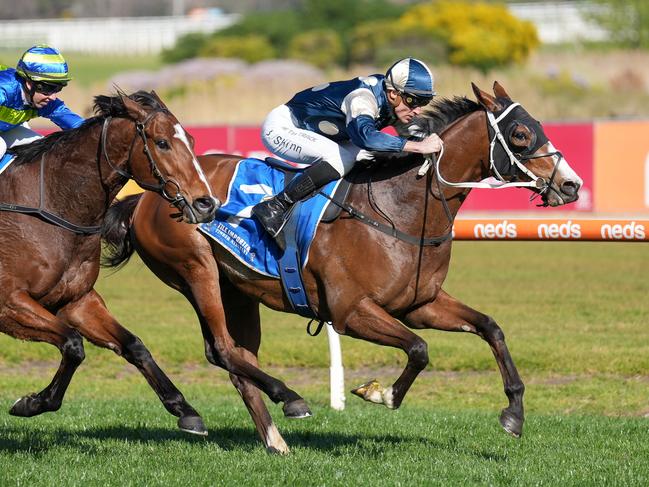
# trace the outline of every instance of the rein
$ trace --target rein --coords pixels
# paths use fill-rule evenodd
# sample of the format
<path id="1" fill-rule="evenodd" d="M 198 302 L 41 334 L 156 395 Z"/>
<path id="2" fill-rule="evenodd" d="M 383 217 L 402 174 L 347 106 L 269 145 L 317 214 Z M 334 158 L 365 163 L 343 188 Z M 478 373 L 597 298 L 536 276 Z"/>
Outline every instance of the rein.
<path id="1" fill-rule="evenodd" d="M 26 214 L 36 215 L 51 223 L 74 233 L 82 235 L 90 235 L 99 233 L 103 226 L 85 226 L 74 224 L 63 218 L 50 212 L 43 207 L 44 197 L 44 166 L 45 154 L 42 154 L 40 165 L 39 192 L 39 208 L 4 203 L 0 203 L 0 211 L 7 211 Z"/>
<path id="2" fill-rule="evenodd" d="M 421 247 L 430 246 L 438 246 L 452 238 L 452 230 L 442 236 L 432 237 L 414 236 L 406 233 L 396 228 L 394 224 L 388 225 L 380 222 L 357 210 L 350 205 L 347 205 L 324 193 L 323 191 L 317 192 L 329 200 L 352 217 L 365 224 L 366 224 L 379 231 L 409 244 Z M 450 223 L 452 224 L 453 218 L 447 205 L 446 200 L 440 190 L 441 198 L 445 211 Z M 428 205 L 425 205 L 424 214 L 425 219 Z M 368 189 L 368 196 L 371 201 L 371 190 Z M 376 205 L 370 201 L 370 205 Z M 430 184 L 430 174 L 428 177 Z M 371 188 L 371 180 L 369 183 Z"/>

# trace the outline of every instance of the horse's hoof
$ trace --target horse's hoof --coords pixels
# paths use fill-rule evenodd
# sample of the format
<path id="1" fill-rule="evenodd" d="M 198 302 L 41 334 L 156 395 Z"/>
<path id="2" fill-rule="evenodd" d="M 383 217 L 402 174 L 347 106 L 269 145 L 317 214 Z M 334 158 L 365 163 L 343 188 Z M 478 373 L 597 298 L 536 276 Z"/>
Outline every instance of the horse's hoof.
<path id="1" fill-rule="evenodd" d="M 183 416 L 178 419 L 178 425 L 179 429 L 185 432 L 201 436 L 208 436 L 208 431 L 203 422 L 202 418 L 199 416 Z"/>
<path id="2" fill-rule="evenodd" d="M 377 404 L 384 404 L 383 394 L 385 391 L 383 387 L 379 384 L 377 380 L 373 380 L 359 386 L 351 391 L 351 393 L 369 402 Z"/>
<path id="3" fill-rule="evenodd" d="M 500 422 L 505 431 L 515 437 L 519 439 L 522 435 L 523 424 L 524 420 L 516 416 L 510 412 L 505 408 L 501 413 L 500 418 Z"/>
<path id="4" fill-rule="evenodd" d="M 291 452 L 290 451 L 287 446 L 286 450 L 281 450 L 275 447 L 270 446 L 266 448 L 266 452 L 269 454 L 274 455 L 287 455 Z"/>
<path id="5" fill-rule="evenodd" d="M 18 399 L 11 408 L 9 412 L 10 415 L 21 417 L 32 417 L 46 412 L 59 410 L 60 406 L 48 406 L 38 394 L 32 394 Z"/>
<path id="6" fill-rule="evenodd" d="M 283 410 L 285 417 L 293 419 L 300 419 L 312 416 L 312 413 L 305 400 L 303 399 L 299 399 L 284 404 Z"/>

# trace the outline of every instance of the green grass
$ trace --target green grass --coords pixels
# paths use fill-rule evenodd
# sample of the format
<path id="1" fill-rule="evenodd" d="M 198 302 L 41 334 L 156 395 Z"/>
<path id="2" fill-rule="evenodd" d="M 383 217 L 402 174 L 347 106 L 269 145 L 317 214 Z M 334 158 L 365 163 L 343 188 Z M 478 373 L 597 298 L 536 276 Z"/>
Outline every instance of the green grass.
<path id="1" fill-rule="evenodd" d="M 263 309 L 262 365 L 304 395 L 316 417 L 295 423 L 284 419 L 279 405 L 268 406 L 293 453 L 287 458 L 270 457 L 264 452 L 241 400 L 229 383 L 226 372 L 207 365 L 196 317 L 184 298 L 158 282 L 137 259 L 115 274 L 102 273 L 97 287 L 116 317 L 144 340 L 160 364 L 203 416 L 211 434 L 206 441 L 183 435 L 137 371 L 111 352 L 86 345 L 87 358 L 75 376 L 61 411 L 28 420 L 10 417 L 5 413 L 17 397 L 43 388 L 55 372 L 59 353 L 49 345 L 20 342 L 0 335 L 0 485 L 114 485 L 118 484 L 275 485 L 346 485 L 372 482 L 379 485 L 437 485 L 460 484 L 530 485 L 647 485 L 649 474 L 646 436 L 649 426 L 649 309 L 647 305 L 649 260 L 642 244 L 456 242 L 445 290 L 496 319 L 501 326 L 525 384 L 527 421 L 521 441 L 508 437 L 497 424 L 498 411 L 507 404 L 495 362 L 486 343 L 473 335 L 430 331 L 419 332 L 429 344 L 430 365 L 417 380 L 400 410 L 392 412 L 349 395 L 344 414 L 329 410 L 327 341 L 324 333 L 314 338 L 305 335 L 306 320 Z M 406 361 L 402 352 L 342 337 L 347 389 L 375 377 L 386 385 L 395 380 Z"/>
<path id="2" fill-rule="evenodd" d="M 341 414 L 318 406 L 315 418 L 300 421 L 278 420 L 278 425 L 293 448 L 288 457 L 269 456 L 259 446 L 244 408 L 239 401 L 216 398 L 199 403 L 206 419 L 214 428 L 206 439 L 186 436 L 170 427 L 160 409 L 138 399 L 91 400 L 69 405 L 65 412 L 27 420 L 6 417 L 1 420 L 0 455 L 0 484 L 5 485 L 242 485 L 251 486 L 284 485 L 607 485 L 646 485 L 649 480 L 649 445 L 646 441 L 646 421 L 635 419 L 615 419 L 599 417 L 534 415 L 529 417 L 525 436 L 517 441 L 501 431 L 492 414 L 476 411 L 454 411 L 425 408 L 408 408 L 394 412 L 358 403 Z"/>

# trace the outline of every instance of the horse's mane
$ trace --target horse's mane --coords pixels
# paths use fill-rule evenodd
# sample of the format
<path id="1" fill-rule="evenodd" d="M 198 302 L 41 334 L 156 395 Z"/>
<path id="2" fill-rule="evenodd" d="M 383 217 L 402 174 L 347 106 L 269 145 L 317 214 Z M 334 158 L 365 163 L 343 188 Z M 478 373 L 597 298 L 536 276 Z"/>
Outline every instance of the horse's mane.
<path id="1" fill-rule="evenodd" d="M 446 128 L 462 117 L 482 109 L 480 104 L 468 98 L 456 96 L 452 98 L 444 98 L 437 100 L 418 117 L 408 124 L 396 124 L 397 133 L 401 136 L 409 139 L 420 140 L 433 133 L 441 134 Z M 410 161 L 415 165 L 422 156 L 416 156 L 417 161 L 411 161 L 414 154 L 404 152 L 399 154 L 389 153 L 375 153 L 375 159 L 379 164 L 386 163 L 395 167 L 392 163 L 396 159 L 403 161 L 402 164 L 406 164 L 406 161 Z"/>
<path id="2" fill-rule="evenodd" d="M 120 92 L 113 96 L 100 95 L 95 96 L 93 110 L 96 115 L 86 120 L 77 128 L 54 132 L 29 144 L 16 146 L 7 150 L 16 156 L 14 166 L 36 160 L 40 156 L 57 145 L 80 139 L 81 135 L 93 127 L 103 122 L 107 117 L 124 118 L 130 118 L 122 98 L 126 96 L 139 104 L 152 110 L 159 110 L 164 108 L 152 92 L 139 91 L 130 95 Z"/>
<path id="3" fill-rule="evenodd" d="M 418 117 L 405 127 L 405 131 L 408 136 L 414 133 L 420 136 L 429 135 L 433 133 L 441 134 L 447 127 L 462 117 L 469 114 L 482 109 L 480 104 L 466 97 L 456 96 L 452 98 L 443 98 L 435 102 Z"/>

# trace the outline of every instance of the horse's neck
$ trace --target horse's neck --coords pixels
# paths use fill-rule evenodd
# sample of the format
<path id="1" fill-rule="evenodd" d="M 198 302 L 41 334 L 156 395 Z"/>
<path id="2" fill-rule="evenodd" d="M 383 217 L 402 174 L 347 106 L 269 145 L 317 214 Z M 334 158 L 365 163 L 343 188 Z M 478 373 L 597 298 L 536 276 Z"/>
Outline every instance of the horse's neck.
<path id="1" fill-rule="evenodd" d="M 444 152 L 439 164 L 439 168 L 442 178 L 450 182 L 477 182 L 486 176 L 485 165 L 488 160 L 488 139 L 486 115 L 484 111 L 476 111 L 458 120 L 446 129 L 441 136 L 444 143 Z M 457 213 L 470 191 L 470 188 L 457 188 L 449 187 L 437 182 L 436 177 L 432 183 L 434 194 L 439 195 L 440 190 L 448 202 L 453 218 Z"/>
<path id="2" fill-rule="evenodd" d="M 45 206 L 49 211 L 57 212 L 75 223 L 89 225 L 97 223 L 104 215 L 109 205 L 124 184 L 123 180 L 107 165 L 103 156 L 100 157 L 102 124 L 88 128 L 81 140 L 69 141 L 57 148 L 50 154 L 45 153 Z M 123 155 L 127 150 L 127 142 L 116 137 L 108 139 L 109 153 L 116 163 L 122 165 L 127 158 Z"/>
<path id="3" fill-rule="evenodd" d="M 380 209 L 395 225 L 398 229 L 414 235 L 421 235 L 423 231 L 425 237 L 439 236 L 450 230 L 451 221 L 459 210 L 469 190 L 461 188 L 451 188 L 438 184 L 434 174 L 434 167 L 430 167 L 426 176 L 418 177 L 417 173 L 424 161 L 422 157 L 413 155 L 400 162 L 388 163 L 385 169 L 375 171 L 372 176 L 356 182 L 363 196 L 352 203 L 362 210 L 379 213 L 376 208 Z M 441 136 L 444 142 L 444 154 L 440 164 L 440 170 L 444 178 L 450 181 L 476 181 L 481 179 L 484 159 L 487 156 L 488 144 L 484 112 L 474 112 L 464 117 L 445 130 Z M 440 197 L 440 187 L 451 215 L 449 220 Z M 393 164 L 399 164 L 402 169 L 395 174 Z M 371 184 L 367 186 L 367 179 L 371 179 Z M 378 219 L 385 220 L 382 214 Z"/>
<path id="4" fill-rule="evenodd" d="M 449 181 L 472 182 L 478 181 L 485 176 L 485 162 L 488 158 L 488 139 L 486 113 L 480 110 L 463 117 L 444 130 L 442 137 L 444 144 L 444 151 L 443 160 L 439 162 L 442 175 Z"/>

